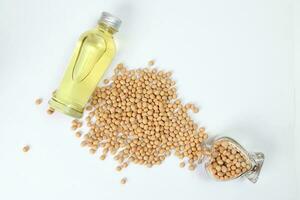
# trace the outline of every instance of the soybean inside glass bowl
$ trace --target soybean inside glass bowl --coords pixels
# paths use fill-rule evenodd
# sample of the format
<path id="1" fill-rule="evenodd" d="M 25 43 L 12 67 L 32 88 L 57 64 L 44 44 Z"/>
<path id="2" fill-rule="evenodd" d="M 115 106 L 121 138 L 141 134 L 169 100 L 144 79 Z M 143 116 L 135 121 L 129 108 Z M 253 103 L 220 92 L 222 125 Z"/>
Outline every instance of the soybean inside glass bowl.
<path id="1" fill-rule="evenodd" d="M 210 154 L 208 159 L 205 165 L 206 170 L 211 177 L 218 181 L 227 181 L 239 178 L 244 176 L 249 180 L 254 183 L 256 183 L 258 179 L 264 160 L 264 154 L 260 152 L 254 152 L 254 153 L 246 151 L 240 144 L 233 139 L 228 137 L 218 137 L 211 142 L 209 146 L 210 150 Z M 237 158 L 232 159 L 232 165 L 235 167 L 231 167 L 231 164 L 227 164 L 231 161 L 229 158 L 229 162 L 225 159 L 223 157 L 226 157 L 217 150 L 217 147 L 222 150 L 222 146 L 227 155 L 232 153 L 226 152 L 229 151 L 236 153 L 232 155 L 239 155 L 243 161 L 243 165 L 242 170 L 236 170 L 240 173 L 236 173 L 235 170 L 236 166 L 240 166 L 233 161 Z M 222 167 L 218 164 L 216 160 L 218 155 L 218 161 L 222 163 Z M 217 175 L 220 174 L 224 174 L 224 178 Z M 231 176 L 227 176 L 226 173 L 228 174 L 232 173 Z M 224 159 L 220 161 L 220 156 Z M 229 166 L 230 173 L 227 172 Z M 217 172 L 215 166 L 219 166 L 217 168 Z M 225 145 L 229 145 L 228 147 Z M 236 168 L 239 169 L 241 168 Z"/>

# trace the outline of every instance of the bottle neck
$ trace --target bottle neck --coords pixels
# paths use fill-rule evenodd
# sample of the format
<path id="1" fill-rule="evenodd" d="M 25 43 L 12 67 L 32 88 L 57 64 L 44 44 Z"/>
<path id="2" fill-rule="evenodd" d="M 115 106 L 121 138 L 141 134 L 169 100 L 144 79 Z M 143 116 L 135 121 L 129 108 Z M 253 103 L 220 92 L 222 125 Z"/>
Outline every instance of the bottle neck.
<path id="1" fill-rule="evenodd" d="M 104 32 L 109 34 L 112 35 L 117 32 L 116 30 L 111 27 L 110 27 L 103 23 L 99 23 L 97 27 Z"/>

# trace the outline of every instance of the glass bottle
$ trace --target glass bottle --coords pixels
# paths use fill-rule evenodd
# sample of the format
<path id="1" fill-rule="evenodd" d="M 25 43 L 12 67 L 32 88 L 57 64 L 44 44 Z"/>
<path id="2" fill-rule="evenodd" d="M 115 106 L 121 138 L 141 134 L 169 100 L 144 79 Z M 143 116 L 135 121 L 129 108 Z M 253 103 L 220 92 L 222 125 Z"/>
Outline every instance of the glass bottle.
<path id="1" fill-rule="evenodd" d="M 265 158 L 264 154 L 260 152 L 249 152 L 241 146 L 238 142 L 233 139 L 229 137 L 217 137 L 208 145 L 204 148 L 209 148 L 210 154 L 213 154 L 214 145 L 218 143 L 227 142 L 243 155 L 246 159 L 247 162 L 249 162 L 251 167 L 246 171 L 237 176 L 230 179 L 225 180 L 221 180 L 217 178 L 216 177 L 212 171 L 213 170 L 209 167 L 211 166 L 212 158 L 211 156 L 208 156 L 208 160 L 206 160 L 205 166 L 206 170 L 210 176 L 216 180 L 221 181 L 228 181 L 234 179 L 236 179 L 243 176 L 245 177 L 253 183 L 256 183 L 259 177 L 260 172 Z"/>
<path id="2" fill-rule="evenodd" d="M 103 12 L 97 27 L 82 34 L 77 44 L 59 87 L 52 97 L 49 102 L 49 106 L 61 112 L 76 118 L 82 118 L 83 110 L 90 97 L 104 73 L 110 64 L 115 55 L 116 49 L 113 34 L 117 32 L 121 24 L 121 20 L 106 12 Z"/>

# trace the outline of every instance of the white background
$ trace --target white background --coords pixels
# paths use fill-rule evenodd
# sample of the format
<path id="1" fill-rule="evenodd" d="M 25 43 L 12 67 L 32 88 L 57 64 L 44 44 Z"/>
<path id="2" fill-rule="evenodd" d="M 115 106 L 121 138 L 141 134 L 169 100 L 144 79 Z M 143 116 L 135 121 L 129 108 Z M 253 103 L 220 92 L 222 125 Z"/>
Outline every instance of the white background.
<path id="1" fill-rule="evenodd" d="M 106 199 L 143 199 L 147 200 L 160 199 L 248 199 L 297 200 L 297 185 L 296 168 L 299 168 L 299 135 L 300 128 L 296 121 L 296 103 L 299 99 L 299 64 L 300 49 L 296 44 L 299 40 L 299 2 L 288 0 L 204 0 L 166 1 L 116 0 L 54 0 L 50 1 L 32 0 L 0 0 L 0 125 L 0 200 L 7 200 L 44 200 L 87 199 L 91 200 Z M 179 94 L 184 102 L 193 102 L 201 106 L 201 112 L 193 116 L 196 121 L 206 127 L 210 136 L 225 135 L 236 139 L 249 150 L 265 152 L 266 158 L 258 184 L 253 184 L 244 179 L 224 183 L 212 181 L 206 174 L 202 165 L 192 172 L 178 167 L 179 161 L 171 156 L 160 166 L 149 169 L 142 166 L 132 166 L 120 173 L 115 171 L 116 163 L 110 158 L 104 161 L 99 160 L 99 155 L 91 156 L 87 150 L 79 147 L 80 142 L 70 130 L 70 118 L 58 113 L 48 117 L 45 111 L 47 107 L 46 101 L 57 86 L 62 76 L 78 37 L 83 32 L 95 26 L 102 10 L 108 11 L 120 17 L 124 21 L 116 38 L 118 45 L 118 53 L 113 63 L 123 62 L 131 68 L 144 67 L 149 59 L 155 59 L 161 69 L 172 70 L 178 85 Z M 31 150 L 26 155 L 21 151 L 24 144 L 31 144 Z M 33 100 L 42 96 L 45 100 L 41 106 L 36 106 Z M 124 186 L 119 183 L 120 179 L 126 176 L 129 182 Z"/>

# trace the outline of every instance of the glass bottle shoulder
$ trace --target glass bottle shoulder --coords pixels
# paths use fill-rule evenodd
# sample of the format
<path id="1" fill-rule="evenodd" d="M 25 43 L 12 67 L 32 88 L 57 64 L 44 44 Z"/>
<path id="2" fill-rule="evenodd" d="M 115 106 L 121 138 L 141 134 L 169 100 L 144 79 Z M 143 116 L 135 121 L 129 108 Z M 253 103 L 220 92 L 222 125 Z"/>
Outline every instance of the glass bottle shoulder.
<path id="1" fill-rule="evenodd" d="M 80 39 L 83 40 L 87 38 L 95 45 L 99 46 L 100 45 L 105 46 L 107 51 L 112 52 L 110 53 L 115 54 L 116 48 L 114 39 L 112 34 L 107 31 L 100 29 L 102 28 L 96 27 L 92 29 L 85 32 L 81 35 Z"/>

